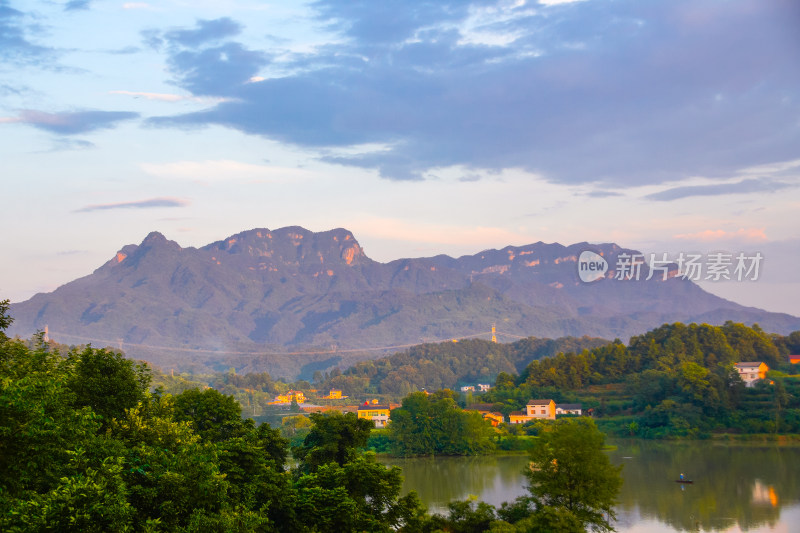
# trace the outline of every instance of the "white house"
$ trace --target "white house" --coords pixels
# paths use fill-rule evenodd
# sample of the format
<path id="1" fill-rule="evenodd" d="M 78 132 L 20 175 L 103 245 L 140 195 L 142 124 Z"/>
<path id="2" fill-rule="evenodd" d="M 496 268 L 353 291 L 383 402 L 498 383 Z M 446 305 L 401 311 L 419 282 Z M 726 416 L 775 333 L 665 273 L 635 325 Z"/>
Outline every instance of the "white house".
<path id="1" fill-rule="evenodd" d="M 556 404 L 556 415 L 566 415 L 568 414 L 582 416 L 582 404 Z"/>
<path id="2" fill-rule="evenodd" d="M 769 369 L 765 363 L 761 362 L 742 362 L 734 364 L 734 366 L 747 387 L 752 387 L 757 381 L 766 377 L 766 373 Z"/>

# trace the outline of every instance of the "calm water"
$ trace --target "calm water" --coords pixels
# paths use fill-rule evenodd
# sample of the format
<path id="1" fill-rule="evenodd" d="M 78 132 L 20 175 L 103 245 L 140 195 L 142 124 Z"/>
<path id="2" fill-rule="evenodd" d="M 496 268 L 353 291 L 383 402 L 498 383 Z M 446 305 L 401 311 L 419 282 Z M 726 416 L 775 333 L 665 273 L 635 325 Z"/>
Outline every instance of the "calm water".
<path id="1" fill-rule="evenodd" d="M 618 449 L 609 453 L 613 464 L 623 464 L 624 485 L 619 498 L 617 531 L 627 533 L 693 531 L 715 531 L 800 532 L 800 447 L 785 447 L 762 445 L 714 445 L 710 443 L 668 443 L 633 441 L 614 441 Z M 490 456 L 482 457 L 386 459 L 382 462 L 402 467 L 405 478 L 404 491 L 415 490 L 433 513 L 444 511 L 448 501 L 473 496 L 497 506 L 525 493 L 525 477 L 521 474 L 527 462 L 526 456 Z M 696 482 L 692 486 L 674 483 L 681 471 Z"/>

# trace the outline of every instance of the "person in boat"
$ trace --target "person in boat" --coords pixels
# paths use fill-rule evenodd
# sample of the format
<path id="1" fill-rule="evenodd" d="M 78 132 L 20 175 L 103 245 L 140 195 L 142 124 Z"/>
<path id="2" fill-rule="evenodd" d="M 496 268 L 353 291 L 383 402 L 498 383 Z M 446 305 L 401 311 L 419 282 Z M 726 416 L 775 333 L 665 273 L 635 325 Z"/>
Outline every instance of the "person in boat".
<path id="1" fill-rule="evenodd" d="M 685 480 L 685 477 L 683 473 L 681 473 L 679 477 L 681 482 Z"/>

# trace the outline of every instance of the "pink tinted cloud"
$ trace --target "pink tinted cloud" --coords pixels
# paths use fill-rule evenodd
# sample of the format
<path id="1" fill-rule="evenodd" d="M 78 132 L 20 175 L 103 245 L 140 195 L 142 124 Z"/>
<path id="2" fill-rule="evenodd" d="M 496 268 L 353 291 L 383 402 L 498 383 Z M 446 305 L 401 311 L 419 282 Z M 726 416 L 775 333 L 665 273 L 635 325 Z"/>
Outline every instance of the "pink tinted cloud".
<path id="1" fill-rule="evenodd" d="M 708 242 L 734 239 L 755 242 L 768 241 L 764 228 L 741 228 L 736 231 L 727 231 L 719 229 L 715 230 L 708 229 L 699 232 L 682 234 L 677 234 L 673 236 L 676 239 L 691 240 L 704 242 Z"/>

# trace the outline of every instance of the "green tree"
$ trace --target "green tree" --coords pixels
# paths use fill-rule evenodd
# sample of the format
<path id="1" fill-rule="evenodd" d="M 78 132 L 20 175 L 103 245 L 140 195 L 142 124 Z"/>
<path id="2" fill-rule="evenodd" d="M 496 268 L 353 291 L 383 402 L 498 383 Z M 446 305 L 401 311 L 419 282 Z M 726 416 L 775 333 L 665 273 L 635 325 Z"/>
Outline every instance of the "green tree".
<path id="1" fill-rule="evenodd" d="M 97 432 L 101 426 L 97 416 L 90 408 L 74 409 L 74 395 L 63 383 L 64 371 L 59 365 L 59 356 L 40 350 L 30 351 L 18 340 L 0 344 L 0 360 L 4 363 L 0 368 L 0 496 L 22 495 L 29 491 L 43 493 L 52 489 L 61 478 L 76 471 L 69 463 L 77 450 L 98 446 Z"/>
<path id="2" fill-rule="evenodd" d="M 610 519 L 616 518 L 613 507 L 622 484 L 621 467 L 612 465 L 608 457 L 603 451 L 606 436 L 596 428 L 593 420 L 586 418 L 557 420 L 548 431 L 541 434 L 531 453 L 531 467 L 527 474 L 530 484 L 530 491 L 537 510 L 533 514 L 544 520 L 542 513 L 548 512 L 560 521 L 571 521 L 574 516 L 584 528 L 601 531 L 611 531 Z"/>
<path id="3" fill-rule="evenodd" d="M 236 436 L 242 436 L 244 432 L 240 405 L 233 396 L 225 395 L 213 389 L 208 389 L 201 391 L 197 389 L 189 389 L 174 397 L 174 419 L 191 422 L 197 433 L 203 438 L 210 441 L 221 441 Z"/>
<path id="4" fill-rule="evenodd" d="M 293 448 L 294 455 L 300 462 L 296 484 L 296 502 L 295 507 L 297 519 L 304 527 L 303 531 L 368 531 L 372 532 L 421 531 L 421 525 L 426 522 L 425 511 L 414 491 L 401 498 L 402 478 L 399 467 L 386 468 L 376 461 L 375 453 L 359 453 L 366 444 L 372 425 L 371 421 L 357 418 L 353 413 L 315 414 L 310 415 L 313 427 L 301 446 Z"/>
<path id="5" fill-rule="evenodd" d="M 515 385 L 514 377 L 510 374 L 505 372 L 500 372 L 497 376 L 495 383 L 495 388 L 505 388 L 509 389 L 514 387 Z"/>
<path id="6" fill-rule="evenodd" d="M 48 351 L 41 344 L 31 351 L 20 341 L 0 342 L 0 531 L 32 531 L 47 530 L 70 531 L 125 531 L 130 529 L 134 509 L 127 500 L 123 479 L 119 443 L 100 434 L 101 424 L 99 417 L 88 407 L 75 408 L 75 394 L 65 384 L 69 369 L 63 358 L 57 353 Z"/>
<path id="7" fill-rule="evenodd" d="M 781 413 L 789 401 L 789 397 L 784 384 L 783 379 L 779 378 L 774 379 L 773 392 L 773 405 L 775 416 L 774 422 L 775 426 L 774 430 L 776 434 L 779 432 L 781 423 Z"/>
<path id="8" fill-rule="evenodd" d="M 446 518 L 439 516 L 434 517 L 433 522 L 443 530 L 454 533 L 481 533 L 489 530 L 493 522 L 496 522 L 495 507 L 484 502 L 478 502 L 469 499 L 467 500 L 455 501 L 448 504 L 448 514 Z"/>
<path id="9" fill-rule="evenodd" d="M 229 494 L 230 484 L 220 470 L 219 448 L 213 443 L 204 442 L 195 432 L 188 422 L 174 420 L 168 415 L 169 409 L 162 409 L 155 415 L 144 411 L 138 406 L 126 411 L 125 416 L 111 421 L 111 432 L 124 446 L 124 473 L 129 502 L 137 509 L 134 525 L 136 529 L 143 529 L 148 521 L 157 520 L 163 529 L 172 530 L 187 527 L 195 515 L 216 516 L 232 503 Z M 160 401 L 170 402 L 168 397 Z"/>
<path id="10" fill-rule="evenodd" d="M 10 326 L 13 321 L 13 318 L 7 314 L 9 309 L 10 303 L 8 299 L 4 300 L 0 300 L 0 343 L 8 339 L 4 332 Z"/>
<path id="11" fill-rule="evenodd" d="M 88 406 L 96 413 L 103 417 L 106 423 L 112 418 L 124 417 L 125 410 L 132 408 L 145 399 L 145 394 L 149 387 L 151 376 L 146 364 L 138 364 L 126 358 L 120 353 L 102 349 L 95 349 L 90 346 L 80 352 L 71 352 L 68 357 L 68 364 L 72 366 L 72 371 L 67 381 L 67 385 L 75 394 L 75 405 L 79 407 Z"/>
<path id="12" fill-rule="evenodd" d="M 405 456 L 434 454 L 437 446 L 431 406 L 426 394 L 421 392 L 415 392 L 402 399 L 402 407 L 392 410 L 390 414 L 389 437 L 391 449 L 395 455 Z"/>
<path id="13" fill-rule="evenodd" d="M 357 457 L 358 451 L 366 446 L 373 425 L 372 421 L 357 417 L 356 413 L 331 413 L 327 414 L 311 413 L 310 416 L 313 426 L 301 445 L 293 448 L 292 453 L 302 464 L 302 469 L 306 472 L 313 472 L 323 465 L 330 463 L 335 463 L 341 466 Z"/>
<path id="14" fill-rule="evenodd" d="M 394 454 L 403 456 L 426 455 L 473 455 L 488 452 L 496 447 L 493 440 L 494 431 L 490 424 L 475 411 L 465 411 L 458 407 L 454 398 L 456 394 L 448 389 L 429 395 L 420 392 L 412 394 L 403 399 L 402 407 L 392 411 L 388 430 L 390 447 Z"/>

